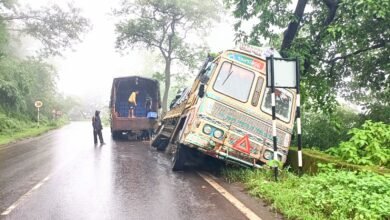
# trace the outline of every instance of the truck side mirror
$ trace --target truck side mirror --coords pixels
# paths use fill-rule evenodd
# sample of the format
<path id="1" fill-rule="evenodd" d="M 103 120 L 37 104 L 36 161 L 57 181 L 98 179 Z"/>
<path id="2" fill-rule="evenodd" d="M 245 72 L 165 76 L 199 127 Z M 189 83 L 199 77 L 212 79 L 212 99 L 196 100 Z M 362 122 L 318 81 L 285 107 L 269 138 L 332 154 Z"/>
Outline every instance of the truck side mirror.
<path id="1" fill-rule="evenodd" d="M 209 77 L 205 75 L 202 75 L 200 78 L 200 82 L 203 83 L 207 83 L 209 79 Z"/>
<path id="2" fill-rule="evenodd" d="M 205 85 L 203 84 L 202 83 L 199 87 L 198 93 L 198 97 L 203 98 L 205 93 L 204 88 L 205 90 Z"/>

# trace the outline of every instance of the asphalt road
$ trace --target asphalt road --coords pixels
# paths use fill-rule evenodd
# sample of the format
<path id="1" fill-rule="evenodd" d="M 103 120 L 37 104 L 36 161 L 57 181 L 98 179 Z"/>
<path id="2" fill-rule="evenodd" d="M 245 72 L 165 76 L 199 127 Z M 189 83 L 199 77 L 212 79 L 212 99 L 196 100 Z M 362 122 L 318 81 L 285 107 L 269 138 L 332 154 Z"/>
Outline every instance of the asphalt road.
<path id="1" fill-rule="evenodd" d="M 176 173 L 171 171 L 169 157 L 151 148 L 148 142 L 112 141 L 108 128 L 104 129 L 103 134 L 106 145 L 93 145 L 92 131 L 90 123 L 84 122 L 77 122 L 39 137 L 10 145 L 0 146 L 0 214 L 0 219 L 173 219 L 246 219 L 244 215 L 205 181 L 194 171 L 180 172 Z"/>

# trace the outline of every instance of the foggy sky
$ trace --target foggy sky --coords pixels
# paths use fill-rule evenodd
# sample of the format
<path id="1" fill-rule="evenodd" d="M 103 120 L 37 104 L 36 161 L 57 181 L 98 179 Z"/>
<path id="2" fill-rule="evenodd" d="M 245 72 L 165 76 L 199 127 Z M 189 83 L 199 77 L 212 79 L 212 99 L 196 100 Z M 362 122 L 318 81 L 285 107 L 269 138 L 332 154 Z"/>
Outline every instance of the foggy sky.
<path id="1" fill-rule="evenodd" d="M 119 0 L 112 0 L 108 1 L 98 0 L 93 1 L 89 0 L 79 0 L 72 3 L 82 9 L 82 14 L 89 19 L 92 25 L 92 30 L 84 35 L 83 42 L 73 46 L 73 51 L 68 50 L 64 53 L 64 57 L 58 57 L 49 60 L 57 67 L 59 75 L 58 87 L 60 91 L 67 95 L 75 95 L 80 96 L 94 94 L 101 97 L 104 100 L 108 100 L 112 79 L 117 76 L 138 75 L 145 70 L 144 64 L 150 64 L 150 60 L 151 56 L 145 51 L 130 51 L 127 55 L 122 55 L 115 50 L 115 21 L 111 14 L 112 9 L 119 6 Z M 232 18 L 223 17 L 220 24 L 213 28 L 207 41 L 212 51 L 219 51 L 230 48 L 234 46 L 234 34 L 232 26 Z M 19 0 L 20 3 L 27 4 L 34 8 L 50 3 L 65 5 L 70 0 Z"/>

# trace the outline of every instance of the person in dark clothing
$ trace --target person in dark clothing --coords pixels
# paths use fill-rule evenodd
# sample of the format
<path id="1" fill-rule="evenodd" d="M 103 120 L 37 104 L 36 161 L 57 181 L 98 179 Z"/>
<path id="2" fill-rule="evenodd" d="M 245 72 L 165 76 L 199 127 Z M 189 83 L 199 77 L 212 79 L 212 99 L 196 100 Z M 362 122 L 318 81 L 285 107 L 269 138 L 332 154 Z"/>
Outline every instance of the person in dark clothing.
<path id="1" fill-rule="evenodd" d="M 97 136 L 99 136 L 99 138 L 100 144 L 104 144 L 103 138 L 102 135 L 102 125 L 100 117 L 100 111 L 96 110 L 95 113 L 95 114 L 92 119 L 93 133 L 94 139 L 94 143 L 97 144 Z"/>
<path id="2" fill-rule="evenodd" d="M 147 117 L 148 113 L 152 110 L 152 101 L 150 97 L 147 97 L 145 103 L 146 115 Z"/>

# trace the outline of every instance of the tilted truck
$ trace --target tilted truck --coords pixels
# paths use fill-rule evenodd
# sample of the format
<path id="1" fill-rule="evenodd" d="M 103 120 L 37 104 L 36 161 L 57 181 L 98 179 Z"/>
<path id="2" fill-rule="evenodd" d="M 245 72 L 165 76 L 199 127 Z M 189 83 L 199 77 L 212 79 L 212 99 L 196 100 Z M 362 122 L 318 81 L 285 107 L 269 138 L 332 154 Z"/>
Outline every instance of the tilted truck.
<path id="1" fill-rule="evenodd" d="M 274 57 L 278 55 L 270 49 L 266 50 L 248 45 L 242 45 L 236 49 L 223 51 L 215 57 L 208 57 L 191 87 L 178 100 L 163 118 L 151 145 L 161 150 L 168 150 L 172 155 L 172 167 L 174 171 L 183 169 L 189 159 L 201 155 L 208 155 L 212 157 L 246 166 L 259 167 L 273 159 L 273 144 L 270 88 L 266 88 L 266 66 L 265 57 L 273 53 Z M 286 161 L 289 146 L 294 125 L 295 105 L 296 94 L 294 90 L 277 88 L 275 92 L 276 96 L 277 138 L 277 159 L 283 163 Z"/>

